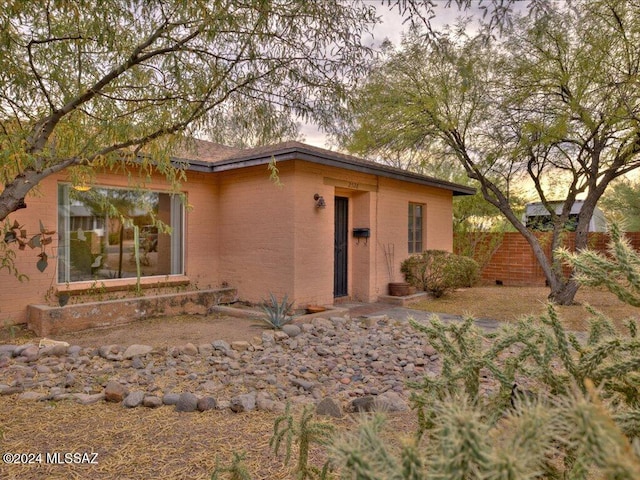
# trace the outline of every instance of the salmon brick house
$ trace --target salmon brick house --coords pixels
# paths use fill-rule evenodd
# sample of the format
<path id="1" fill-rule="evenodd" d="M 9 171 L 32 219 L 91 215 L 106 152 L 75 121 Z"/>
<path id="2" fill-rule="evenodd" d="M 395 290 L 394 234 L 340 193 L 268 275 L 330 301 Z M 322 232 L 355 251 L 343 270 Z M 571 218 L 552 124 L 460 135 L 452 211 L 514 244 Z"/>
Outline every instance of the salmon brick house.
<path id="1" fill-rule="evenodd" d="M 179 195 L 172 194 L 163 176 L 152 176 L 144 191 L 129 188 L 126 176 L 113 173 L 98 173 L 90 191 L 77 191 L 64 175 L 47 178 L 26 201 L 28 208 L 10 215 L 30 232 L 37 231 L 40 220 L 47 229 L 56 230 L 52 243 L 46 247 L 50 256 L 48 268 L 41 273 L 36 269 L 37 251 L 17 251 L 16 265 L 30 279 L 22 283 L 4 271 L 0 272 L 0 319 L 7 324 L 27 322 L 28 304 L 57 304 L 57 298 L 97 289 L 128 290 L 137 282 L 132 225 L 139 226 L 141 285 L 177 285 L 190 290 L 232 286 L 240 299 L 257 303 L 272 293 L 280 298 L 286 295 L 299 306 L 333 304 L 338 297 L 371 302 L 386 294 L 389 281 L 401 281 L 400 264 L 409 254 L 427 249 L 452 250 L 452 196 L 471 194 L 473 189 L 297 142 L 289 142 L 251 149 L 236 149 L 198 140 L 192 149 L 175 160 L 186 164 L 186 179 Z M 171 227 L 171 234 L 157 231 L 154 218 Z M 271 179 L 268 166 L 275 164 L 279 181 Z M 115 208 L 105 209 L 104 200 L 108 199 Z"/>

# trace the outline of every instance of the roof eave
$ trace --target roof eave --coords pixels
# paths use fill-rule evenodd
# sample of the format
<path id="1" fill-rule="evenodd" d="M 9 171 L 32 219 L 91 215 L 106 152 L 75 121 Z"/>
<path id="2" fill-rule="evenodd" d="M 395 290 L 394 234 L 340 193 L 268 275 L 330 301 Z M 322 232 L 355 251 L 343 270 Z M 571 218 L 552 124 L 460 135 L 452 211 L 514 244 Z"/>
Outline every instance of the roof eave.
<path id="1" fill-rule="evenodd" d="M 197 160 L 187 160 L 189 164 L 189 170 L 205 172 L 219 172 L 260 165 L 266 165 L 275 159 L 275 161 L 301 160 L 313 163 L 343 168 L 358 172 L 371 174 L 432 187 L 441 188 L 452 191 L 454 196 L 471 195 L 477 193 L 474 188 L 461 185 L 390 167 L 383 165 L 369 165 L 337 155 L 331 155 L 330 150 L 325 154 L 321 155 L 313 151 L 296 146 L 282 149 L 262 154 L 241 156 L 223 160 L 213 163 Z"/>

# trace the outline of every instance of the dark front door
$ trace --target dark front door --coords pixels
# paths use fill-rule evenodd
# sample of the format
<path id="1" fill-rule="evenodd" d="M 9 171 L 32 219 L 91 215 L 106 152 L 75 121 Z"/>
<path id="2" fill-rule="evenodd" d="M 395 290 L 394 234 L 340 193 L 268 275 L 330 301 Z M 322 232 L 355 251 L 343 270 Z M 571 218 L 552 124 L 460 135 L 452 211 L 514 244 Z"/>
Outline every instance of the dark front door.
<path id="1" fill-rule="evenodd" d="M 347 277 L 348 253 L 347 243 L 348 237 L 348 198 L 344 197 L 335 197 L 335 236 L 334 259 L 334 297 L 340 297 L 348 295 Z"/>

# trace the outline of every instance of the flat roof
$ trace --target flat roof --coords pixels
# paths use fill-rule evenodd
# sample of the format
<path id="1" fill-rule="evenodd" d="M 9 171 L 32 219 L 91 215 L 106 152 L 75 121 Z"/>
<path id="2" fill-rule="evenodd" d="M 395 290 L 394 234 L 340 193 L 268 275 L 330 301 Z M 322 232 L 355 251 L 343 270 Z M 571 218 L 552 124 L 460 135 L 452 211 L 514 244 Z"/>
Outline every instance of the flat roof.
<path id="1" fill-rule="evenodd" d="M 267 164 L 273 160 L 280 162 L 291 160 L 301 160 L 385 177 L 417 184 L 450 190 L 454 196 L 465 195 L 472 195 L 476 192 L 474 188 L 389 166 L 357 157 L 305 144 L 300 142 L 292 141 L 248 149 L 229 147 L 202 140 L 195 140 L 174 156 L 176 161 L 187 164 L 187 170 L 213 173 Z"/>

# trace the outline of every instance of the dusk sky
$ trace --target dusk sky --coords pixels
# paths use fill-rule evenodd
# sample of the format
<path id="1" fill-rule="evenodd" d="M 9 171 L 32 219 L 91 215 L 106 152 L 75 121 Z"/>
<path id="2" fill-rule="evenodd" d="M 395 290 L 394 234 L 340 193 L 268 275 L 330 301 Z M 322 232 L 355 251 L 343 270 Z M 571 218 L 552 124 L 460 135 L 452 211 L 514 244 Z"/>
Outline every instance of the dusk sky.
<path id="1" fill-rule="evenodd" d="M 375 5 L 379 15 L 382 19 L 382 23 L 376 25 L 373 31 L 373 36 L 370 40 L 373 45 L 380 45 L 386 38 L 396 45 L 400 44 L 402 33 L 409 27 L 403 23 L 403 18 L 399 13 L 397 8 L 391 10 L 379 0 L 367 0 Z M 300 129 L 305 143 L 323 148 L 331 148 L 325 134 L 317 129 L 314 125 L 307 124 L 303 124 Z M 435 24 L 445 24 L 453 21 L 460 15 L 460 11 L 456 7 L 446 8 L 437 5 L 436 9 L 437 15 L 433 22 Z M 446 2 L 441 2 L 443 6 Z"/>

